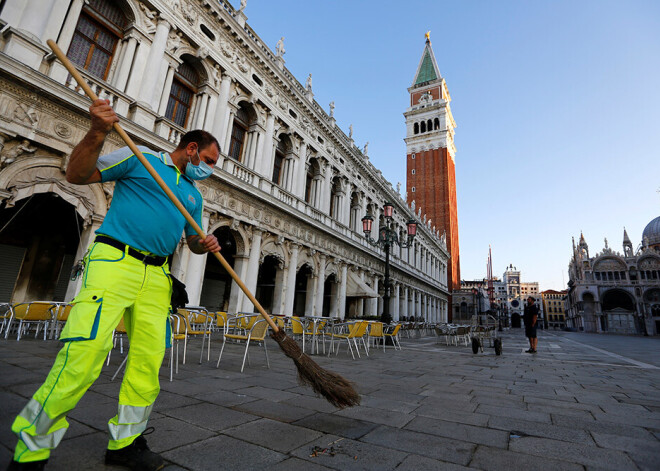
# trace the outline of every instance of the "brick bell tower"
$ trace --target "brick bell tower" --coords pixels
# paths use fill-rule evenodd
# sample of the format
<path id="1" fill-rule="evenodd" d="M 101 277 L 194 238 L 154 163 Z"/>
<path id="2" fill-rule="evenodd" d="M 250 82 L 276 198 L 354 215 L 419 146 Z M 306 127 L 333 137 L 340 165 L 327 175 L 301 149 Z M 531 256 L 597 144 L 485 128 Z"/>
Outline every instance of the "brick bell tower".
<path id="1" fill-rule="evenodd" d="M 410 94 L 410 106 L 404 114 L 406 120 L 407 172 L 407 201 L 410 206 L 414 200 L 416 213 L 421 207 L 421 214 L 432 220 L 431 225 L 436 227 L 441 233 L 446 232 L 446 244 L 451 257 L 448 268 L 448 290 L 460 289 L 460 267 L 455 166 L 454 130 L 456 126 L 449 105 L 451 100 L 445 80 L 441 76 L 431 45 L 430 32 L 426 36 L 425 46 L 412 86 L 407 90 Z M 451 308 L 448 317 L 451 319 Z"/>

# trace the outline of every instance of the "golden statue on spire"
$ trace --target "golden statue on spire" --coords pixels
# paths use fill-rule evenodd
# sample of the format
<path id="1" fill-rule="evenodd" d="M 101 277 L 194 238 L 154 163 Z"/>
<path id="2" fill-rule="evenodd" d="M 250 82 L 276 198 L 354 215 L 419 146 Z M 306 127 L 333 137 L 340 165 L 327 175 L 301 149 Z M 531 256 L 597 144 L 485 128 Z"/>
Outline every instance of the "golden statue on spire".
<path id="1" fill-rule="evenodd" d="M 431 31 L 430 30 L 425 33 L 426 41 L 430 43 L 430 33 Z"/>

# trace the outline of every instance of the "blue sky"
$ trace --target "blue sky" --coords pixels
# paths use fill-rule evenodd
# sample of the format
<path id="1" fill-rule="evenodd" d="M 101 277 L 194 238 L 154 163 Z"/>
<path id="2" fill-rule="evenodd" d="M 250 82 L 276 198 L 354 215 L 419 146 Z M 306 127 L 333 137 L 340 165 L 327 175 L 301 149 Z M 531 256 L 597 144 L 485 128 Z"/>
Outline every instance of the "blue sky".
<path id="1" fill-rule="evenodd" d="M 489 243 L 493 248 L 494 274 L 499 276 L 510 263 L 522 271 L 523 281 L 539 281 L 542 289 L 560 289 L 568 279 L 566 270 L 571 254 L 571 237 L 584 233 L 592 254 L 603 249 L 605 236 L 613 248 L 620 251 L 624 225 L 636 248 L 645 225 L 660 213 L 660 2 L 638 0 L 520 1 L 339 1 L 247 0 L 248 23 L 273 51 L 280 36 L 284 36 L 286 67 L 303 83 L 312 72 L 315 98 L 325 109 L 334 100 L 337 123 L 347 133 L 352 122 L 356 144 L 369 143 L 370 160 L 394 186 L 400 180 L 405 188 L 405 124 L 403 113 L 409 104 L 408 92 L 424 47 L 424 33 L 429 29 L 435 56 L 452 98 L 451 106 L 456 123 L 456 169 L 462 279 L 484 278 Z"/>

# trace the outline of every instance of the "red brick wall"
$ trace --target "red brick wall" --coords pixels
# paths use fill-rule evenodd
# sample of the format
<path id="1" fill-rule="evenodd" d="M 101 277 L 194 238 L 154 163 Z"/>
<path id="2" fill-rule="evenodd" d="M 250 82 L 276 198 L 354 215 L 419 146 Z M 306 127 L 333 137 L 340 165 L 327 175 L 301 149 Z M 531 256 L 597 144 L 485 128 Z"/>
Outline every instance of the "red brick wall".
<path id="1" fill-rule="evenodd" d="M 432 96 L 433 100 L 438 100 L 441 96 L 441 91 L 440 87 L 436 87 L 429 90 L 425 90 L 422 92 L 415 92 L 411 94 L 411 106 L 417 105 L 422 94 L 427 92 L 430 91 Z"/>
<path id="2" fill-rule="evenodd" d="M 425 213 L 432 221 L 432 226 L 436 227 L 441 235 L 444 230 L 447 235 L 447 247 L 451 256 L 448 268 L 448 286 L 450 290 L 460 289 L 460 265 L 455 168 L 455 164 L 446 147 L 422 152 L 417 152 L 413 160 L 411 153 L 407 155 L 407 182 L 408 202 L 415 200 L 416 210 L 422 207 L 422 217 Z M 450 303 L 449 315 L 451 320 L 451 303 Z M 415 193 L 411 190 L 415 186 Z M 414 168 L 415 174 L 411 174 Z"/>

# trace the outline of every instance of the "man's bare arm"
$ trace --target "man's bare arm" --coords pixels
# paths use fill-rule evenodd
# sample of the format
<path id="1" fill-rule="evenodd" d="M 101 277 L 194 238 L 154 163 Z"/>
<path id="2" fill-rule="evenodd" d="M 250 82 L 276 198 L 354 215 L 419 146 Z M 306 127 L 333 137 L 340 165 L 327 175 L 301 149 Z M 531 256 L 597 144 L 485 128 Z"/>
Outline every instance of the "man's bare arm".
<path id="1" fill-rule="evenodd" d="M 85 136 L 72 151 L 66 171 L 66 178 L 68 182 L 81 185 L 93 183 L 101 181 L 101 174 L 95 166 L 103 145 L 105 138 L 112 128 L 113 124 L 119 120 L 113 109 L 109 105 L 109 101 L 105 100 L 97 100 L 90 106 L 91 124 L 90 129 Z"/>
<path id="2" fill-rule="evenodd" d="M 203 241 L 199 235 L 192 235 L 187 237 L 187 242 L 188 246 L 193 253 L 199 254 L 203 254 L 209 252 L 220 252 L 220 247 L 216 237 L 212 235 L 207 235 Z"/>

